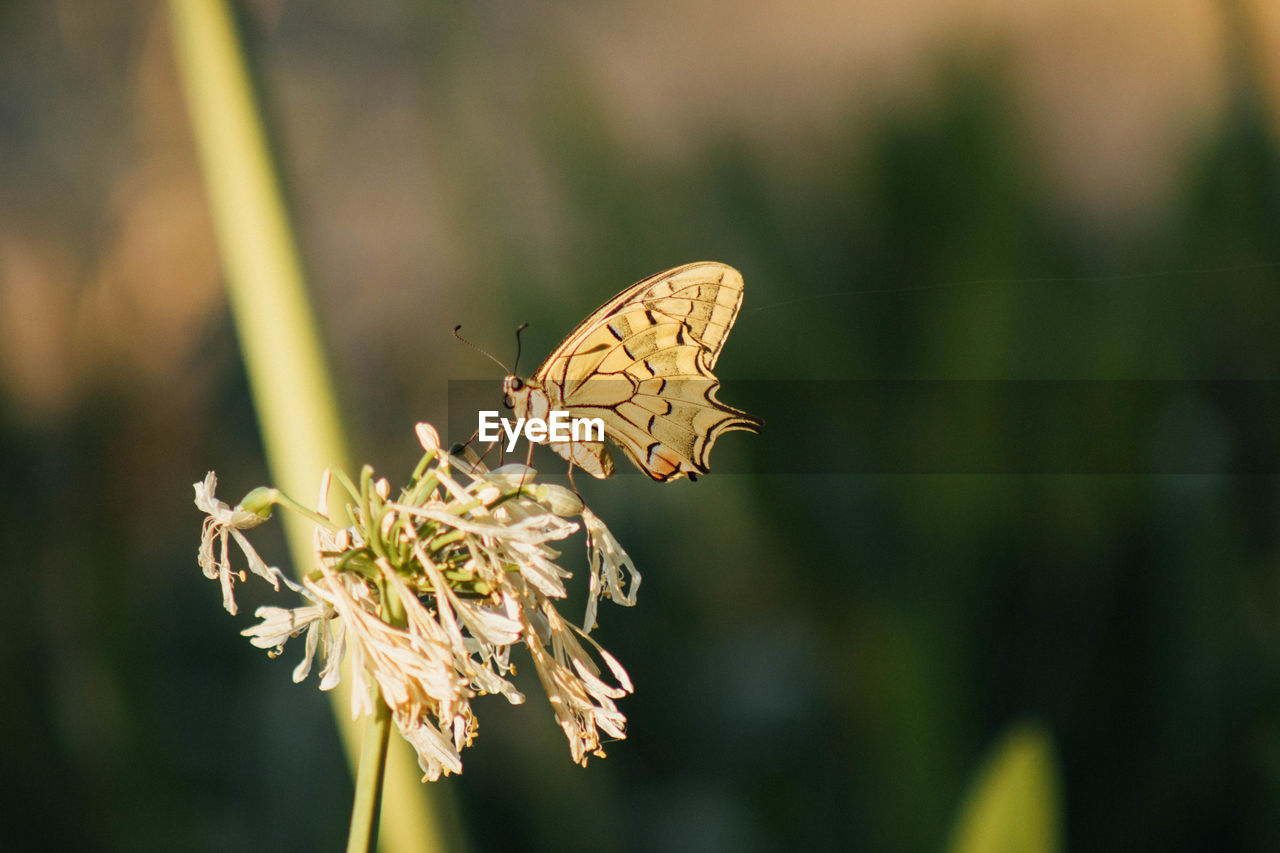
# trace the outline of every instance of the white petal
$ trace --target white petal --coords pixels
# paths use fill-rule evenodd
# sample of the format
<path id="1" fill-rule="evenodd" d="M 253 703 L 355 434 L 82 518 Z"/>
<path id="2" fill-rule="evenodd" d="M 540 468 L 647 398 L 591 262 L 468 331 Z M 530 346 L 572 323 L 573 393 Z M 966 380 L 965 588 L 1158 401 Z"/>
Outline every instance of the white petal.
<path id="1" fill-rule="evenodd" d="M 424 781 L 434 781 L 443 773 L 462 773 L 461 758 L 450 739 L 424 719 L 410 719 L 401 715 L 396 715 L 396 723 L 402 735 L 414 748 L 418 756 L 419 765 L 424 773 Z"/>

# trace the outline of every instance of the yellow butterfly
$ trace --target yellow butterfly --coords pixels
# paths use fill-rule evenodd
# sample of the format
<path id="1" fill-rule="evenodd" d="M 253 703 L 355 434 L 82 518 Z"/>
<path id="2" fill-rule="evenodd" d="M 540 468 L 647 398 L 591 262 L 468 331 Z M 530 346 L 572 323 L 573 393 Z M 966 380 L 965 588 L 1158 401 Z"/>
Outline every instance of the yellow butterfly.
<path id="1" fill-rule="evenodd" d="M 711 372 L 740 309 L 744 280 L 735 268 L 716 262 L 696 262 L 658 273 L 627 288 L 583 321 L 527 380 L 509 374 L 504 380 L 504 404 L 520 418 L 547 418 L 552 411 L 567 411 L 572 418 L 601 418 L 606 433 L 646 475 L 659 482 L 708 473 L 708 456 L 717 437 L 724 431 L 743 430 L 758 433 L 764 421 L 715 400 L 719 382 Z M 614 474 L 614 462 L 604 441 L 549 442 L 555 452 L 599 479 Z"/>

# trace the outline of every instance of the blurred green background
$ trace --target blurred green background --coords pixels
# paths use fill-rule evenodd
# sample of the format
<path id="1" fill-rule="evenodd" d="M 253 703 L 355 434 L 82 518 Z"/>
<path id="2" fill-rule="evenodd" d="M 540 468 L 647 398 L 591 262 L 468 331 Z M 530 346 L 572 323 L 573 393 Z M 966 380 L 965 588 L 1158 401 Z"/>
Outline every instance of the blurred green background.
<path id="1" fill-rule="evenodd" d="M 746 304 L 718 367 L 725 401 L 748 407 L 747 382 L 898 380 L 1280 380 L 1280 7 L 1264 0 L 944 3 L 427 2 L 245 3 L 240 20 L 265 103 L 357 455 L 394 481 L 415 462 L 414 421 L 445 423 L 449 380 L 499 378 L 495 367 L 449 337 L 453 325 L 508 360 L 513 326 L 527 320 L 526 369 L 604 299 L 644 275 L 691 260 L 720 259 L 744 271 Z M 462 776 L 443 781 L 470 850 L 940 850 L 977 773 L 1010 727 L 1034 720 L 1053 740 L 1066 850 L 1280 850 L 1280 484 L 1273 466 L 1239 463 L 1240 446 L 1274 447 L 1275 424 L 1195 397 L 1168 416 L 1233 463 L 1218 474 L 787 474 L 786 453 L 805 460 L 858 437 L 816 410 L 803 434 L 725 437 L 714 455 L 737 472 L 662 487 L 637 477 L 578 483 L 645 575 L 638 608 L 605 608 L 597 636 L 630 670 L 629 737 L 584 770 L 575 766 L 535 683 L 523 708 L 479 700 L 480 734 Z M 298 649 L 273 662 L 237 635 L 259 602 L 248 590 L 234 619 L 194 563 L 200 523 L 190 485 L 214 468 L 228 499 L 268 480 L 219 268 L 163 5 L 10 0 L 0 6 L 0 516 L 5 555 L 0 846 L 15 849 L 337 849 L 352 792 L 328 706 L 313 686 L 288 680 Z M 911 424 L 922 454 L 955 440 L 947 416 Z M 268 557 L 284 562 L 283 538 L 275 528 L 258 537 Z M 1118 424 L 1080 422 L 1105 447 Z"/>

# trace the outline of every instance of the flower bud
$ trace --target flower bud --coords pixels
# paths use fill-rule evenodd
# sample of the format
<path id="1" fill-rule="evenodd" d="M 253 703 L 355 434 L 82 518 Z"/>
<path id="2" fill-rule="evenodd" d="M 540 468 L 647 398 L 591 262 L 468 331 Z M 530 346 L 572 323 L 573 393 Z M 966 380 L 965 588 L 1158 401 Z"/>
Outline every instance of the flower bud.
<path id="1" fill-rule="evenodd" d="M 556 515 L 562 517 L 569 517 L 576 516 L 582 513 L 584 505 L 579 496 L 568 488 L 553 484 L 541 484 L 534 489 L 536 501 Z"/>
<path id="2" fill-rule="evenodd" d="M 483 476 L 485 480 L 504 489 L 515 489 L 523 485 L 532 483 L 537 475 L 537 470 L 519 463 L 508 463 L 492 470 Z"/>
<path id="3" fill-rule="evenodd" d="M 426 452 L 438 452 L 441 448 L 440 438 L 436 429 L 430 424 L 423 422 L 419 422 L 414 428 L 420 443 Z"/>
<path id="4" fill-rule="evenodd" d="M 265 520 L 271 517 L 276 501 L 278 490 L 268 487 L 258 487 L 249 492 L 240 502 L 237 509 L 251 513 Z"/>

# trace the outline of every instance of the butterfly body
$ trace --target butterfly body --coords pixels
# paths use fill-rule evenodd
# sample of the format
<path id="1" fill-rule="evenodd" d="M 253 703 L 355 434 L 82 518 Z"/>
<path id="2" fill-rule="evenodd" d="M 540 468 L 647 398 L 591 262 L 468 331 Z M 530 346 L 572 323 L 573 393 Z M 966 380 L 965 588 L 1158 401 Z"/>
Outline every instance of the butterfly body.
<path id="1" fill-rule="evenodd" d="M 733 430 L 760 431 L 762 420 L 721 403 L 714 397 L 720 383 L 711 372 L 741 306 L 743 281 L 734 268 L 716 262 L 698 262 L 653 275 L 623 291 L 583 321 L 528 380 L 509 375 L 504 381 L 505 401 L 518 417 L 548 418 L 551 411 L 567 411 L 574 418 L 601 418 L 607 434 L 648 477 L 661 481 L 707 473 L 709 451 L 720 433 Z M 555 452 L 599 479 L 615 472 L 610 450 L 603 441 L 575 440 L 549 444 Z"/>

